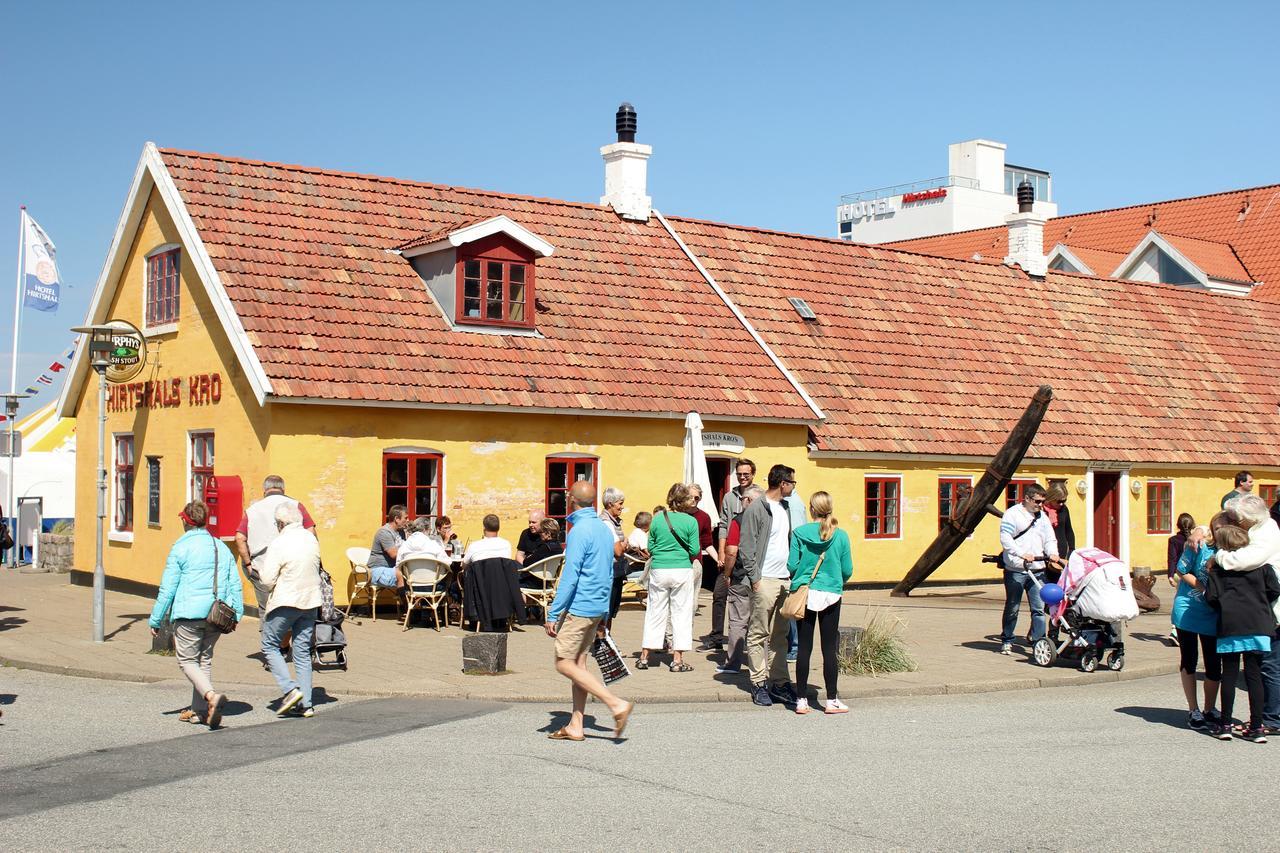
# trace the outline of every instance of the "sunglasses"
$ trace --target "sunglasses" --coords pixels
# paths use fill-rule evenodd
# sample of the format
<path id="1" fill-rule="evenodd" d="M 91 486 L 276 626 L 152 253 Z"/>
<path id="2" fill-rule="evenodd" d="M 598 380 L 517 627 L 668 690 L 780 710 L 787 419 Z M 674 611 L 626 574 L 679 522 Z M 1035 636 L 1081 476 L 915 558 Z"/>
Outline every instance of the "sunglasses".
<path id="1" fill-rule="evenodd" d="M 1041 498 L 1037 499 L 1032 497 L 1031 502 L 1037 505 L 1041 505 L 1045 503 L 1045 499 Z"/>

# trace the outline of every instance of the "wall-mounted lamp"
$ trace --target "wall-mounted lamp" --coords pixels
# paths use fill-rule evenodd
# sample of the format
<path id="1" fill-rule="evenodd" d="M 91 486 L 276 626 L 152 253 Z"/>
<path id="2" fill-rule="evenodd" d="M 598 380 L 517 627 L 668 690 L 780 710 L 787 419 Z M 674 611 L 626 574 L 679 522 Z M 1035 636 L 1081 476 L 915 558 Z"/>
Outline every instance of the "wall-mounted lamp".
<path id="1" fill-rule="evenodd" d="M 1135 479 L 1131 479 L 1130 484 L 1130 490 L 1133 496 L 1136 497 L 1141 493 L 1143 483 L 1139 480 Z"/>
<path id="2" fill-rule="evenodd" d="M 1075 488 L 1079 496 L 1083 497 L 1086 495 L 1088 488 L 1086 479 L 1081 479 L 1077 481 Z"/>

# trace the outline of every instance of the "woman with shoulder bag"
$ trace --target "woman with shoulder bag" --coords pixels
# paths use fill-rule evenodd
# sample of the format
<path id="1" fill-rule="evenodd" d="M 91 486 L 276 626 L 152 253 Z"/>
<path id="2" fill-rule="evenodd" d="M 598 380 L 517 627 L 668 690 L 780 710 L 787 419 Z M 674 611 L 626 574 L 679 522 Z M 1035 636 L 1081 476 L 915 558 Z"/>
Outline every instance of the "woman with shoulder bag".
<path id="1" fill-rule="evenodd" d="M 675 483 L 669 490 L 666 501 L 671 510 L 661 510 L 654 514 L 650 527 L 648 543 L 651 556 L 649 573 L 647 607 L 641 653 L 635 668 L 642 670 L 648 668 L 650 651 L 662 648 L 668 619 L 671 623 L 673 659 L 669 666 L 670 672 L 688 672 L 694 668 L 683 660 L 683 653 L 692 649 L 692 631 L 696 591 L 693 587 L 693 562 L 699 559 L 699 537 L 697 520 L 683 511 L 692 507 L 691 495 L 684 483 Z"/>
<path id="2" fill-rule="evenodd" d="M 825 714 L 848 713 L 848 707 L 841 702 L 837 694 L 839 625 L 843 589 L 852 574 L 851 548 L 848 534 L 838 528 L 830 495 L 824 491 L 818 491 L 810 498 L 810 515 L 815 521 L 796 527 L 792 534 L 789 568 L 792 574 L 791 588 L 792 596 L 805 598 L 803 616 L 796 616 L 799 633 L 799 643 L 795 672 L 798 700 L 796 706 L 796 714 L 808 714 L 808 675 L 816 625 L 820 633 L 823 661 L 823 673 L 827 697 Z M 785 605 L 793 604 L 790 597 Z"/>
<path id="3" fill-rule="evenodd" d="M 221 634 L 233 630 L 243 614 L 243 594 L 233 556 L 225 544 L 214 537 L 205 529 L 209 508 L 198 499 L 187 504 L 179 515 L 186 531 L 173 545 L 168 555 L 157 598 L 149 620 L 152 636 L 156 635 L 167 613 L 172 620 L 176 655 L 181 670 L 193 686 L 191 707 L 179 715 L 179 720 L 218 728 L 228 698 L 214 689 L 211 680 L 211 665 L 214 647 Z"/>

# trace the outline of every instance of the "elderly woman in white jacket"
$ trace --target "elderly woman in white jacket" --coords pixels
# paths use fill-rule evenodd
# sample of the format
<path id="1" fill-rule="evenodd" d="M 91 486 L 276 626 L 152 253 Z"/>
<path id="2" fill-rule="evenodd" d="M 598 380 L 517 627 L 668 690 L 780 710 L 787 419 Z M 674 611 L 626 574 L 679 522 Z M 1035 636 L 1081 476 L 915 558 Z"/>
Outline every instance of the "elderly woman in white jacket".
<path id="1" fill-rule="evenodd" d="M 303 528 L 301 513 L 295 504 L 282 503 L 276 510 L 275 521 L 280 532 L 265 552 L 260 570 L 260 582 L 269 591 L 261 636 L 261 648 L 272 674 L 283 692 L 277 712 L 281 717 L 298 712 L 304 717 L 312 717 L 312 651 L 317 610 L 322 603 L 320 583 L 320 557 L 317 539 L 312 532 Z M 292 656 L 296 679 L 292 677 L 281 650 L 282 639 L 292 633 Z"/>
<path id="2" fill-rule="evenodd" d="M 1280 580 L 1280 527 L 1271 517 L 1266 503 L 1259 495 L 1245 494 L 1227 502 L 1224 510 L 1234 523 L 1249 533 L 1249 545 L 1235 551 L 1218 551 L 1212 559 L 1223 571 L 1251 571 L 1268 564 Z M 1264 656 L 1262 666 L 1264 690 L 1263 726 L 1267 735 L 1280 734 L 1280 629 L 1272 637 L 1271 652 Z M 1274 606 L 1276 616 L 1280 621 L 1280 600 Z"/>

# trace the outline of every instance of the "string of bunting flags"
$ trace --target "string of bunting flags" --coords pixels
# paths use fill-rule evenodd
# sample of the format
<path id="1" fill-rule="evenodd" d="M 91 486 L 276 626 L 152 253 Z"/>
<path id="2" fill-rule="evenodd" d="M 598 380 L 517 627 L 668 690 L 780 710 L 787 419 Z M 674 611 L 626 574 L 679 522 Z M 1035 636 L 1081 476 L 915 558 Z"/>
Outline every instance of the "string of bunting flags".
<path id="1" fill-rule="evenodd" d="M 67 369 L 74 354 L 76 347 L 74 343 L 57 358 L 37 377 L 33 383 L 25 388 L 21 393 L 31 396 L 39 394 L 43 387 L 53 385 L 58 375 Z M 6 417 L 0 413 L 0 422 L 6 421 Z"/>

